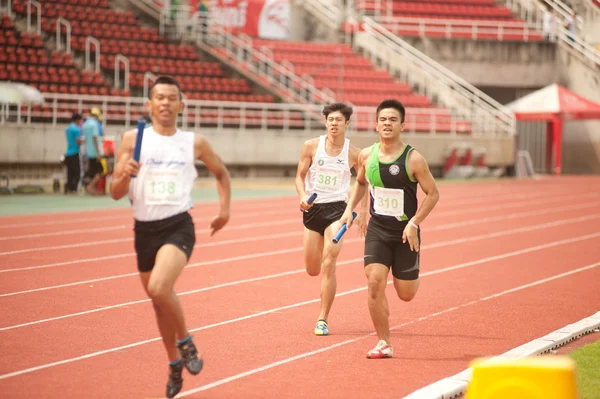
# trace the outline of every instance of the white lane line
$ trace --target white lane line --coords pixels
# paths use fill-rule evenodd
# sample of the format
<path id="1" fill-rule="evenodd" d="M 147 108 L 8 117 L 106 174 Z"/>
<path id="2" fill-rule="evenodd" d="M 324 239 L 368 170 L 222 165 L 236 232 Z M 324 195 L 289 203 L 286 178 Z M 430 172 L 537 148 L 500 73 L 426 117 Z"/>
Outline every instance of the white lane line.
<path id="1" fill-rule="evenodd" d="M 221 379 L 190 390 L 184 391 L 177 395 L 176 398 L 180 398 L 211 389 L 246 377 L 270 369 L 301 359 L 305 358 L 365 339 L 375 335 L 375 332 L 351 339 L 312 351 L 304 353 L 275 362 Z M 404 323 L 391 327 L 390 330 L 394 330 L 409 325 L 432 318 L 433 317 L 471 306 L 490 299 L 499 297 L 552 281 L 590 270 L 600 266 L 599 262 L 543 279 L 542 279 L 507 290 L 496 293 L 491 296 L 477 299 L 458 306 L 451 307 L 438 312 L 432 313 Z M 428 396 L 427 399 L 431 399 L 444 397 L 446 396 Z M 419 396 L 419 399 L 426 399 L 424 397 Z"/>
<path id="2" fill-rule="evenodd" d="M 5 269 L 0 269 L 0 273 L 13 272 L 31 270 L 68 265 L 106 260 L 131 256 L 136 256 L 134 252 L 120 254 L 107 256 L 81 259 L 47 264 Z M 297 219 L 285 219 L 274 222 L 265 222 L 241 225 L 231 227 L 230 230 L 238 230 L 251 229 L 257 227 L 271 226 L 278 225 L 288 224 Z M 212 243 L 196 244 L 193 248 L 200 248 L 216 246 L 223 241 L 219 241 Z M 249 237 L 245 238 L 240 238 L 238 242 L 245 242 L 242 240 L 252 241 L 256 239 L 256 237 Z M 203 233 L 208 233 L 211 231 L 207 229 L 205 230 L 196 230 L 196 234 Z M 134 240 L 131 238 L 125 238 L 120 241 L 129 241 Z"/>
<path id="3" fill-rule="evenodd" d="M 15 236 L 0 237 L 0 241 L 14 240 L 35 238 L 59 236 L 75 234 L 95 232 L 113 231 L 125 229 L 133 229 L 133 223 L 114 226 L 109 226 L 97 228 L 56 231 L 43 233 L 39 233 Z M 269 214 L 273 215 L 286 214 L 293 214 L 288 208 L 284 210 L 264 211 L 260 211 L 261 215 Z M 205 217 L 193 219 L 194 223 L 198 224 L 201 222 L 211 221 L 214 217 L 213 215 Z M 256 217 L 259 211 L 236 215 L 236 218 Z M 210 230 L 206 229 L 204 230 L 197 230 L 197 232 L 207 232 Z M 238 226 L 233 226 L 228 228 L 231 229 Z"/>
<path id="4" fill-rule="evenodd" d="M 490 238 L 519 233 L 540 229 L 596 219 L 600 217 L 600 213 L 591 215 L 545 223 L 537 225 L 522 227 L 475 236 L 425 245 L 421 246 L 423 250 L 431 248 L 437 248 L 460 243 L 476 241 Z M 137 276 L 137 272 L 130 273 L 74 282 L 65 284 L 42 287 L 34 289 L 13 292 L 0 294 L 0 298 L 62 288 L 110 280 L 127 277 Z M 281 250 L 265 252 L 215 260 L 190 264 L 185 268 L 189 268 L 252 259 L 267 256 L 279 255 L 303 250 L 302 246 Z M 345 243 L 350 243 L 362 241 L 359 237 L 354 239 L 348 240 Z M 209 246 L 211 246 L 215 244 L 203 244 Z"/>
<path id="5" fill-rule="evenodd" d="M 33 222 L 6 224 L 1 224 L 0 229 L 7 229 L 25 227 L 33 227 L 53 225 L 74 224 L 85 222 L 91 222 L 129 218 L 131 218 L 131 210 L 128 208 L 116 208 L 112 209 L 106 209 L 107 212 L 121 211 L 122 215 L 108 215 L 96 217 L 69 218 L 68 214 L 61 213 L 56 215 L 61 219 L 42 222 Z M 495 194 L 491 194 L 489 190 L 474 198 L 470 197 L 465 199 L 458 196 L 452 195 L 449 199 L 445 199 L 444 204 L 451 204 L 455 203 L 466 204 L 476 204 L 485 202 L 491 199 L 507 198 L 516 199 L 529 199 L 538 197 L 551 196 L 562 193 L 562 191 L 551 191 L 542 193 L 528 194 L 505 194 L 507 189 L 501 188 Z M 235 199 L 232 204 L 232 211 L 236 212 L 252 210 L 261 213 L 264 208 L 264 204 L 258 204 L 258 209 L 254 203 L 247 203 L 238 204 Z M 290 202 L 294 195 L 285 197 L 279 196 L 275 197 L 255 198 L 249 198 L 245 200 L 259 201 L 263 202 L 268 201 L 271 207 L 273 204 L 273 200 L 277 200 L 278 204 Z M 189 212 L 193 213 L 216 209 L 219 203 L 215 201 L 211 203 L 203 202 L 200 207 L 198 205 Z M 12 215 L 8 217 L 13 217 L 16 215 Z"/>
<path id="6" fill-rule="evenodd" d="M 99 209 L 99 211 L 110 213 L 120 212 L 120 215 L 109 215 L 94 217 L 71 218 L 73 213 L 88 213 L 94 211 L 98 211 L 98 209 L 91 209 L 75 211 L 55 212 L 50 215 L 60 218 L 57 220 L 53 220 L 42 222 L 31 222 L 7 224 L 0 225 L 0 229 L 4 229 L 26 227 L 33 227 L 50 225 L 75 224 L 82 222 L 90 222 L 128 218 L 132 218 L 130 207 L 124 207 L 122 208 L 109 208 Z M 296 196 L 293 195 L 289 196 L 282 196 L 258 198 L 251 198 L 236 200 L 232 200 L 232 210 L 239 211 L 246 211 L 250 210 L 259 211 L 264 209 L 264 205 L 251 203 L 245 203 L 245 201 L 268 201 L 272 206 L 274 201 L 281 203 L 288 202 Z M 210 202 L 196 202 L 194 206 L 189 212 L 193 214 L 198 212 L 212 211 L 218 209 L 218 200 Z M 36 217 L 49 215 L 49 213 L 36 215 L 10 215 L 0 216 L 0 222 L 5 218 L 12 218 L 21 216 Z"/>
<path id="7" fill-rule="evenodd" d="M 551 247 L 580 241 L 600 236 L 600 233 L 597 233 L 565 240 L 557 241 L 521 250 L 462 264 L 449 267 L 431 272 L 424 273 L 420 276 L 424 277 L 488 262 L 506 258 Z M 91 353 L 81 356 L 45 364 L 0 375 L 0 380 L 9 378 L 85 359 L 134 347 L 161 340 L 161 337 L 150 339 Z M 194 332 L 241 321 L 305 305 L 319 302 L 320 298 L 301 302 L 260 312 L 188 330 Z M 335 294 L 337 298 L 343 296 L 366 290 L 365 286 Z M 564 276 L 572 274 L 598 266 L 600 263 L 595 264 L 560 274 L 559 276 Z M 431 315 L 419 318 L 408 324 L 436 315 L 444 313 L 445 311 L 432 313 Z M 453 310 L 481 301 L 477 300 L 461 306 L 450 308 Z M 548 281 L 559 277 L 555 277 L 548 279 L 542 281 Z M 514 292 L 514 288 L 506 291 Z M 533 282 L 526 286 L 532 286 Z M 388 281 L 389 285 L 393 281 Z"/>

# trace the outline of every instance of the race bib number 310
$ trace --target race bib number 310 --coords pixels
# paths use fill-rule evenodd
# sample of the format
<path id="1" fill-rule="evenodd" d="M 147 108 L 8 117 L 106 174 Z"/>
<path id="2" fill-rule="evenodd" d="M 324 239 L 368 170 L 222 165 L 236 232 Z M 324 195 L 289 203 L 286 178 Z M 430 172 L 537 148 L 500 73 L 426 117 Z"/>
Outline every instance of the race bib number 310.
<path id="1" fill-rule="evenodd" d="M 374 207 L 375 213 L 386 216 L 392 216 L 401 219 L 404 214 L 404 193 L 402 189 L 393 189 L 378 187 L 374 187 Z"/>
<path id="2" fill-rule="evenodd" d="M 144 188 L 145 202 L 150 205 L 167 205 L 171 204 L 175 205 L 180 203 L 183 193 L 182 180 L 180 171 L 172 169 L 162 168 L 156 168 L 147 171 Z"/>
<path id="3" fill-rule="evenodd" d="M 318 172 L 315 184 L 317 190 L 324 192 L 335 192 L 339 191 L 342 185 L 343 173 L 342 171 L 333 169 L 320 169 Z"/>

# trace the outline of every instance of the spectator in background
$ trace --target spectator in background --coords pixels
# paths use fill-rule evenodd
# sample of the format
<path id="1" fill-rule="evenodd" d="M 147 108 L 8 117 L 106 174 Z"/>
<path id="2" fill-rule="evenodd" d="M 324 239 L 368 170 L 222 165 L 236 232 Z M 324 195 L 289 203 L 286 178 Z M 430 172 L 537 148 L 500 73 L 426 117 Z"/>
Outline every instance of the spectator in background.
<path id="1" fill-rule="evenodd" d="M 200 27 L 201 28 L 203 32 L 207 32 L 208 22 L 208 15 L 209 11 L 208 2 L 205 0 L 200 0 L 198 4 L 199 17 Z"/>
<path id="2" fill-rule="evenodd" d="M 557 22 L 556 11 L 550 7 L 544 12 L 543 21 L 543 36 L 546 41 L 554 42 L 556 37 L 556 26 Z"/>
<path id="3" fill-rule="evenodd" d="M 569 30 L 568 31 L 568 37 L 571 41 L 575 42 L 575 37 L 577 34 L 577 15 L 575 11 L 573 11 L 571 15 L 565 19 L 565 25 L 564 23 L 565 29 Z"/>
<path id="4" fill-rule="evenodd" d="M 81 170 L 80 169 L 80 159 L 79 155 L 81 140 L 81 132 L 80 123 L 82 118 L 79 113 L 72 113 L 71 121 L 66 130 L 66 134 L 67 148 L 65 154 L 65 162 L 67 169 L 67 181 L 65 187 L 65 194 L 77 193 Z"/>
<path id="5" fill-rule="evenodd" d="M 90 112 L 90 116 L 83 125 L 82 129 L 85 140 L 85 150 L 88 163 L 87 171 L 85 176 L 86 192 L 93 195 L 101 195 L 105 194 L 97 191 L 96 186 L 97 183 L 104 173 L 102 164 L 103 156 L 102 139 L 100 135 L 101 123 L 102 116 L 101 111 L 97 108 L 93 108 Z"/>

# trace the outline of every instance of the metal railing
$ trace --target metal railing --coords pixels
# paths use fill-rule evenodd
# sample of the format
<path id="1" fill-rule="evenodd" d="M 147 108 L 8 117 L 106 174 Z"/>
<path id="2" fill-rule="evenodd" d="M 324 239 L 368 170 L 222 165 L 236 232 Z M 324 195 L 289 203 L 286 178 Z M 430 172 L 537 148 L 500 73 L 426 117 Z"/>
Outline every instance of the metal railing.
<path id="1" fill-rule="evenodd" d="M 383 16 L 378 19 L 379 23 L 395 34 L 443 37 L 448 39 L 455 38 L 486 39 L 505 40 L 507 39 L 528 41 L 534 38 L 539 41 L 540 36 L 539 32 L 541 21 L 540 23 L 509 21 L 486 21 L 476 20 L 411 18 L 391 16 Z"/>
<path id="2" fill-rule="evenodd" d="M 65 46 L 66 52 L 71 53 L 71 31 L 72 33 L 71 25 L 69 21 L 62 17 L 58 17 L 56 20 L 56 47 L 59 52 L 63 49 L 63 44 L 61 39 L 62 35 L 62 31 L 61 26 L 65 26 L 66 30 Z"/>
<path id="3" fill-rule="evenodd" d="M 591 62 L 596 65 L 600 65 L 600 54 L 594 46 L 584 40 L 582 36 L 571 32 L 564 28 L 560 22 L 555 27 L 552 41 L 556 41 L 563 46 L 579 55 L 584 59 Z M 541 26 L 546 9 L 544 5 L 538 1 L 528 2 L 521 0 L 506 0 L 506 6 L 514 13 L 518 15 L 525 21 L 536 24 L 536 26 Z M 564 12 L 557 5 L 555 9 L 559 14 Z M 549 2 L 545 2 L 553 7 L 555 3 Z"/>
<path id="4" fill-rule="evenodd" d="M 381 18 L 382 16 L 386 16 L 391 17 L 393 14 L 393 0 L 347 0 L 346 5 L 346 10 L 356 10 L 359 14 L 365 15 L 372 16 L 377 19 Z"/>
<path id="5" fill-rule="evenodd" d="M 140 10 L 144 12 L 148 15 L 158 20 L 160 16 L 161 9 L 154 0 L 129 0 L 129 4 L 130 3 L 135 6 Z M 169 4 L 164 4 L 167 6 Z"/>
<path id="6" fill-rule="evenodd" d="M 321 114 L 322 106 L 313 104 L 259 103 L 185 100 L 186 108 L 179 118 L 180 126 L 189 129 L 199 129 L 208 128 L 215 130 L 234 128 L 243 130 L 264 129 L 275 129 L 285 132 L 290 131 L 324 129 L 324 118 L 315 119 L 314 114 Z M 56 126 L 68 123 L 73 112 L 78 112 L 85 116 L 93 106 L 102 109 L 106 126 L 121 126 L 125 129 L 135 126 L 138 119 L 147 113 L 146 104 L 147 98 L 137 97 L 94 96 L 51 93 L 44 93 L 45 103 L 41 105 L 19 105 L 0 104 L 0 124 L 21 124 L 44 123 Z M 451 115 L 446 109 L 424 108 L 407 108 L 404 134 L 470 134 L 472 130 L 470 121 Z M 355 107 L 351 120 L 350 131 L 365 132 L 372 135 L 375 124 L 375 107 Z"/>
<path id="7" fill-rule="evenodd" d="M 213 49 L 214 55 L 223 56 L 228 63 L 242 71 L 250 72 L 256 75 L 260 81 L 274 87 L 279 95 L 292 102 L 303 103 L 324 103 L 336 101 L 332 91 L 327 88 L 317 89 L 308 77 L 296 75 L 288 64 L 275 62 L 269 51 L 255 49 L 252 38 L 244 34 L 234 35 L 223 26 L 215 23 L 205 23 L 198 11 L 191 20 L 187 20 L 185 27 L 179 28 L 183 35 L 202 47 L 207 46 Z"/>
<path id="8" fill-rule="evenodd" d="M 128 90 L 130 89 L 130 64 L 129 59 L 120 53 L 115 56 L 114 82 L 114 87 L 118 89 L 120 85 L 120 65 L 122 64 L 124 68 L 123 79 L 123 89 Z"/>
<path id="9" fill-rule="evenodd" d="M 313 13 L 313 15 L 330 29 L 336 31 L 340 28 L 344 21 L 344 17 L 343 13 L 340 13 L 338 8 L 329 1 L 327 0 L 303 0 L 301 4 L 306 8 L 311 7 L 316 9 L 320 12 Z"/>
<path id="10" fill-rule="evenodd" d="M 101 58 L 100 51 L 101 51 L 100 47 L 100 43 L 95 37 L 91 36 L 87 36 L 85 44 L 85 64 L 84 69 L 92 69 L 91 52 L 91 47 L 93 43 L 95 53 L 93 70 L 96 72 L 100 72 L 100 56 Z"/>
<path id="11" fill-rule="evenodd" d="M 452 110 L 453 114 L 471 121 L 475 132 L 514 135 L 516 131 L 516 121 L 514 115 L 510 110 L 407 43 L 365 14 L 364 10 L 368 2 L 370 10 L 380 10 L 371 14 L 382 19 L 391 17 L 393 9 L 393 2 L 386 0 L 347 0 L 345 12 L 347 24 L 351 25 L 353 34 L 346 32 L 346 43 L 352 43 L 355 50 L 361 50 L 371 58 L 372 62 L 387 68 L 393 75 L 406 82 L 414 89 Z M 343 10 L 331 0 L 318 0 L 330 4 L 339 15 Z M 321 11 L 303 2 L 306 9 L 315 15 Z"/>
<path id="12" fill-rule="evenodd" d="M 3 13 L 7 14 L 11 19 L 13 17 L 12 6 L 12 0 L 7 0 L 6 2 L 6 6 L 3 4 L 5 4 L 4 0 L 0 0 L 0 14 Z"/>
<path id="13" fill-rule="evenodd" d="M 39 36 L 41 33 L 41 5 L 37 1 L 33 0 L 29 0 L 27 3 L 27 31 L 37 33 Z M 36 15 L 37 19 L 34 31 L 32 24 L 32 14 L 31 9 L 32 5 L 36 10 Z"/>
<path id="14" fill-rule="evenodd" d="M 439 102 L 472 120 L 474 125 L 478 131 L 515 135 L 516 121 L 512 111 L 416 49 L 370 18 L 363 16 L 362 26 L 364 34 L 368 35 L 370 40 L 355 40 L 355 44 L 371 56 L 374 62 L 378 59 L 391 71 L 395 70 L 401 77 L 413 87 L 418 86 L 422 89 L 422 93 L 430 97 L 437 96 Z M 475 126 L 475 123 L 483 124 Z"/>

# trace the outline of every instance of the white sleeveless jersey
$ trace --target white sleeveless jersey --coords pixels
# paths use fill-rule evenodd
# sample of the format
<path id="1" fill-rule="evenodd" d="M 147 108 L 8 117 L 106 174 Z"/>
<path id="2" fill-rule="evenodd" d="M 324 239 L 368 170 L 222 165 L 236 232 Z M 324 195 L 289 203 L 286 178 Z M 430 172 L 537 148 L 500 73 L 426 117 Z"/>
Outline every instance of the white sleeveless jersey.
<path id="1" fill-rule="evenodd" d="M 350 141 L 346 137 L 342 150 L 338 156 L 334 157 L 329 156 L 325 150 L 326 136 L 324 135 L 319 137 L 319 143 L 311 165 L 305 178 L 305 189 L 308 196 L 316 192 L 318 196 L 314 203 L 327 203 L 339 201 L 347 202 L 349 194 L 351 178 L 351 173 L 349 163 L 349 153 Z"/>
<path id="2" fill-rule="evenodd" d="M 151 126 L 144 130 L 140 160 L 140 168 L 137 177 L 131 179 L 129 187 L 129 198 L 132 205 L 134 218 L 139 221 L 152 221 L 164 219 L 186 211 L 193 207 L 191 192 L 197 173 L 194 156 L 194 147 L 195 137 L 194 133 L 178 130 L 171 136 L 164 136 L 156 133 Z"/>

